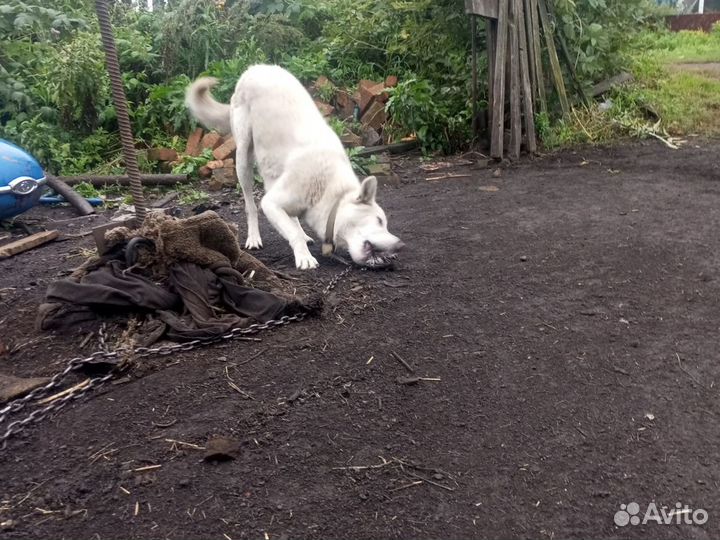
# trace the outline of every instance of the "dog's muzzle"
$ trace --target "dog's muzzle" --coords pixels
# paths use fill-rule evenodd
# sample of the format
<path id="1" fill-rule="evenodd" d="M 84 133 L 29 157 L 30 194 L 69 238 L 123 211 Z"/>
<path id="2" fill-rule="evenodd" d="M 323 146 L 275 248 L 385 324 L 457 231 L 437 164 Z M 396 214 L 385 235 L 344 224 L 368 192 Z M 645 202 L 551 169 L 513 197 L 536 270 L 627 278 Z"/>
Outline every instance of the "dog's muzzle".
<path id="1" fill-rule="evenodd" d="M 368 241 L 365 241 L 364 246 L 366 253 L 365 259 L 363 266 L 374 269 L 378 269 L 387 268 L 393 265 L 399 251 L 403 249 L 405 245 L 402 241 L 399 241 L 389 249 L 381 250 Z"/>

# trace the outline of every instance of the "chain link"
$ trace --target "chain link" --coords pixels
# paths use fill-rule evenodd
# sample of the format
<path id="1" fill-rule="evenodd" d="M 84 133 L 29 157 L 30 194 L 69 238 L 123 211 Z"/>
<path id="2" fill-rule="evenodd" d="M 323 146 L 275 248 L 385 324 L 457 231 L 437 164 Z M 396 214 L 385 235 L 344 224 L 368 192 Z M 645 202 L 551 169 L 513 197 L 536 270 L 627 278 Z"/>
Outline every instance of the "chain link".
<path id="1" fill-rule="evenodd" d="M 286 315 L 277 319 L 240 328 L 235 328 L 224 334 L 210 338 L 202 338 L 186 342 L 155 347 L 119 348 L 112 351 L 106 350 L 97 351 L 86 357 L 75 357 L 70 360 L 64 370 L 54 375 L 46 385 L 39 387 L 22 397 L 12 401 L 0 410 L 0 428 L 9 417 L 25 408 L 30 402 L 47 396 L 51 390 L 56 389 L 70 373 L 88 364 L 96 363 L 100 360 L 112 360 L 166 355 L 193 350 L 199 347 L 256 334 L 263 331 L 301 321 L 307 317 L 307 313 L 299 313 L 291 316 Z M 83 385 L 43 407 L 35 410 L 20 420 L 16 420 L 7 424 L 6 430 L 0 437 L 0 449 L 5 449 L 10 438 L 24 429 L 28 424 L 40 422 L 49 415 L 62 409 L 71 401 L 81 398 L 91 390 L 98 388 L 114 377 L 127 366 L 128 361 L 119 361 L 106 375 L 89 379 L 88 383 Z M 323 296 L 327 296 L 350 271 L 352 267 L 348 266 L 332 278 L 322 292 Z M 106 348 L 104 324 L 99 333 L 101 347 Z"/>

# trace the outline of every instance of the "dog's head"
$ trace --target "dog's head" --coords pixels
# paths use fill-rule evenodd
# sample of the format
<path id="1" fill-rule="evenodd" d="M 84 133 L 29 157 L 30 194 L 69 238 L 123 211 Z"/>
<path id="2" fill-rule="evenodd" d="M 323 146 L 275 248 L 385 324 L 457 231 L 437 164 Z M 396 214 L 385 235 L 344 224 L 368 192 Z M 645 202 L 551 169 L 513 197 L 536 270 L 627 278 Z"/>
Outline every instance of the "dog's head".
<path id="1" fill-rule="evenodd" d="M 335 223 L 335 230 L 336 242 L 347 249 L 354 262 L 363 266 L 374 267 L 386 266 L 404 246 L 403 242 L 397 237 L 388 231 L 386 214 L 376 202 L 377 180 L 373 175 L 363 180 L 358 192 L 342 200 L 338 208 Z"/>

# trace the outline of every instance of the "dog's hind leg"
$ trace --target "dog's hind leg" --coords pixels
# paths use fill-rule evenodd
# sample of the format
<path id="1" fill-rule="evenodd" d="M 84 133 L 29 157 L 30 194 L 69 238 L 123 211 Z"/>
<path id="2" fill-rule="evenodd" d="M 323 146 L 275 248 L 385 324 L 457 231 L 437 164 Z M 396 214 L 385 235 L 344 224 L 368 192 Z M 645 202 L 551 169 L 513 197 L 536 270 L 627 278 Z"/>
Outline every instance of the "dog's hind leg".
<path id="1" fill-rule="evenodd" d="M 259 229 L 257 205 L 254 200 L 253 189 L 254 178 L 253 173 L 253 167 L 254 161 L 253 157 L 252 134 L 248 116 L 243 106 L 233 108 L 232 115 L 232 133 L 236 143 L 236 170 L 239 184 L 243 194 L 248 228 L 247 239 L 245 245 L 245 249 L 258 249 L 263 247 Z"/>
<path id="2" fill-rule="evenodd" d="M 302 270 L 316 268 L 318 264 L 317 260 L 312 256 L 307 246 L 307 236 L 303 230 L 297 218 L 289 215 L 286 208 L 291 201 L 287 201 L 283 191 L 275 186 L 269 190 L 262 199 L 261 204 L 264 214 L 275 228 L 289 243 L 294 252 L 296 267 Z M 282 186 L 282 176 L 277 182 L 277 186 Z"/>

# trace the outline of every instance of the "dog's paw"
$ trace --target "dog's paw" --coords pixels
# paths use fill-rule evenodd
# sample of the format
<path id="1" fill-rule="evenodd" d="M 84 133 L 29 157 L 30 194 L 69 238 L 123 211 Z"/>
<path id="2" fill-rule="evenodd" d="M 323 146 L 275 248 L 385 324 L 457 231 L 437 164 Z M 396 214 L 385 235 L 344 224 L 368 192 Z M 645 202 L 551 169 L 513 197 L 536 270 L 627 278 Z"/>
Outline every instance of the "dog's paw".
<path id="1" fill-rule="evenodd" d="M 248 236 L 245 245 L 245 249 L 251 250 L 255 250 L 260 249 L 263 247 L 262 241 L 260 237 L 254 237 Z"/>
<path id="2" fill-rule="evenodd" d="M 319 265 L 318 261 L 311 255 L 307 254 L 308 255 L 296 256 L 296 268 L 303 270 L 307 270 L 317 268 Z"/>

